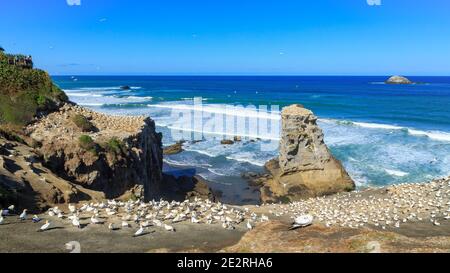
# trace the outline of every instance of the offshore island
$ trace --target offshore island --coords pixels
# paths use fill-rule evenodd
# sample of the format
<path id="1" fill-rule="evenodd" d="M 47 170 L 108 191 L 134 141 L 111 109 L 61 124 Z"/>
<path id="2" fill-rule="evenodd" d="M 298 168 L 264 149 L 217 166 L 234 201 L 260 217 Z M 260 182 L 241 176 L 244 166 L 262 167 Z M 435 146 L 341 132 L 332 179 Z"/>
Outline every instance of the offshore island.
<path id="1" fill-rule="evenodd" d="M 71 102 L 45 71 L 34 68 L 31 56 L 7 54 L 2 48 L 0 57 L 0 252 L 67 252 L 67 242 L 76 241 L 80 243 L 82 252 L 448 252 L 450 245 L 450 178 L 359 190 L 355 191 L 355 184 L 339 160 L 334 157 L 324 142 L 324 135 L 313 112 L 296 103 L 281 110 L 280 156 L 266 163 L 264 173 L 245 175 L 251 185 L 259 189 L 261 205 L 232 205 L 221 202 L 220 195 L 209 188 L 207 181 L 197 176 L 176 177 L 163 172 L 163 158 L 165 153 L 176 153 L 182 151 L 182 142 L 164 150 L 161 140 L 164 136 L 156 131 L 155 122 L 148 116 L 113 116 L 99 113 Z M 406 78 L 395 77 L 390 81 L 395 84 L 411 84 Z M 224 140 L 224 144 L 232 144 L 231 140 Z"/>

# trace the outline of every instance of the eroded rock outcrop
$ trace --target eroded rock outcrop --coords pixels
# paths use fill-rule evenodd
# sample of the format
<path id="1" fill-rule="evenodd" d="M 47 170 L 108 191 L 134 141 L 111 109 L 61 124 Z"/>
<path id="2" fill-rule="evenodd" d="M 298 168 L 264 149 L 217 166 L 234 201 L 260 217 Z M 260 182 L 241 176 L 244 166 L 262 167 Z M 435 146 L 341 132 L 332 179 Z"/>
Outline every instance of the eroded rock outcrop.
<path id="1" fill-rule="evenodd" d="M 282 114 L 282 130 L 280 144 L 280 153 L 279 158 L 270 161 L 266 164 L 266 168 L 269 172 L 271 176 L 263 178 L 261 192 L 261 197 L 264 202 L 291 201 L 302 198 L 326 195 L 344 191 L 349 191 L 354 189 L 354 183 L 339 161 L 333 157 L 329 150 L 324 142 L 324 138 L 322 130 L 317 126 L 317 118 L 310 110 L 306 109 L 299 105 L 292 105 L 283 109 Z"/>
<path id="2" fill-rule="evenodd" d="M 52 113 L 27 127 L 27 134 L 37 142 L 38 150 L 45 160 L 46 166 L 62 177 L 87 189 L 103 192 L 107 198 L 116 198 L 138 185 L 142 185 L 147 199 L 152 198 L 152 193 L 158 192 L 162 182 L 162 153 L 161 134 L 156 133 L 154 121 L 147 117 L 128 117 L 110 116 L 99 113 L 75 105 L 67 104 L 57 112 Z M 82 115 L 96 129 L 87 133 L 74 122 L 74 117 Z"/>
<path id="3" fill-rule="evenodd" d="M 14 203 L 17 208 L 26 208 L 32 211 L 38 212 L 50 206 L 77 202 L 85 200 L 101 200 L 105 198 L 104 193 L 89 190 L 64 179 L 56 175 L 50 170 L 44 166 L 42 160 L 31 147 L 17 142 L 9 141 L 0 137 L 0 207 L 6 207 Z"/>

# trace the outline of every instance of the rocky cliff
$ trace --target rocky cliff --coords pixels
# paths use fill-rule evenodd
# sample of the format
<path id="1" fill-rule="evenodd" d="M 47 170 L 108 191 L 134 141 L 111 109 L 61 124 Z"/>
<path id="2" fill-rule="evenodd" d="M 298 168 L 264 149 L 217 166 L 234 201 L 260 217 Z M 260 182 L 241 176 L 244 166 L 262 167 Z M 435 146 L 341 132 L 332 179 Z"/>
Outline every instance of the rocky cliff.
<path id="1" fill-rule="evenodd" d="M 57 111 L 48 115 L 27 127 L 25 132 L 36 142 L 37 150 L 44 158 L 46 166 L 62 177 L 88 189 L 103 192 L 107 198 L 116 198 L 137 186 L 142 186 L 140 191 L 135 193 L 138 197 L 143 194 L 142 189 L 146 192 L 146 198 L 152 198 L 151 193 L 157 192 L 162 182 L 162 154 L 161 135 L 155 131 L 154 121 L 147 117 L 128 117 L 110 116 L 98 113 L 75 105 L 67 104 Z"/>
<path id="2" fill-rule="evenodd" d="M 211 192 L 204 181 L 194 178 L 185 177 L 178 179 L 162 173 L 162 160 L 163 152 L 161 140 L 162 135 L 156 132 L 154 121 L 148 117 L 124 117 L 101 114 L 71 103 L 64 92 L 53 83 L 49 75 L 44 71 L 32 68 L 32 65 L 23 65 L 22 60 L 31 61 L 31 57 L 7 54 L 0 50 L 0 144 L 8 146 L 0 149 L 0 195 L 1 206 L 13 200 L 25 207 L 41 208 L 47 205 L 64 203 L 96 198 L 143 197 L 147 200 L 170 196 L 182 199 L 192 197 L 213 198 Z M 34 162 L 29 162 L 27 158 L 33 158 Z"/>
<path id="3" fill-rule="evenodd" d="M 283 109 L 282 114 L 282 126 L 279 157 L 267 163 L 265 168 L 269 171 L 270 175 L 265 177 L 261 191 L 261 197 L 264 202 L 285 201 L 293 201 L 301 198 L 318 196 L 331 194 L 343 191 L 353 190 L 355 186 L 354 183 L 339 161 L 333 157 L 325 143 L 323 133 L 317 124 L 317 118 L 311 111 L 306 109 L 299 105 L 292 105 Z"/>

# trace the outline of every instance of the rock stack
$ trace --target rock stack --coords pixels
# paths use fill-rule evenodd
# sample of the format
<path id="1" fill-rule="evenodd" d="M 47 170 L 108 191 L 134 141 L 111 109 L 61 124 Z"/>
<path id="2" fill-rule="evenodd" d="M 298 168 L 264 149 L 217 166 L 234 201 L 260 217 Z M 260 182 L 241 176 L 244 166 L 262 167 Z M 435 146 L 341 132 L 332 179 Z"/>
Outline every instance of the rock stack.
<path id="1" fill-rule="evenodd" d="M 333 157 L 325 143 L 323 133 L 317 124 L 317 117 L 309 110 L 304 108 L 300 105 L 292 105 L 283 109 L 282 114 L 282 129 L 280 145 L 280 153 L 278 158 L 268 162 L 265 167 L 271 174 L 261 189 L 261 197 L 263 202 L 293 201 L 303 198 L 326 195 L 344 191 L 349 191 L 355 188 L 354 183 L 339 161 Z"/>

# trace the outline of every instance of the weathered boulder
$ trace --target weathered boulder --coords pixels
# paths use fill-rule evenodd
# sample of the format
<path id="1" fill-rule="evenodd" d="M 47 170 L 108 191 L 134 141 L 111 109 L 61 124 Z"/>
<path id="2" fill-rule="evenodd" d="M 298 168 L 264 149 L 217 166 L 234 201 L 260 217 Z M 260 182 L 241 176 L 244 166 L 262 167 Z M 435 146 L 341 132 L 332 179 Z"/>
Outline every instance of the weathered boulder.
<path id="1" fill-rule="evenodd" d="M 264 202 L 287 201 L 292 201 L 302 198 L 319 196 L 331 194 L 343 191 L 349 191 L 354 189 L 355 185 L 354 183 L 339 161 L 333 157 L 325 143 L 323 133 L 317 124 L 317 118 L 310 110 L 306 109 L 299 105 L 292 105 L 283 109 L 282 114 L 282 126 L 279 158 L 268 162 L 266 168 L 272 176 L 266 180 L 261 190 L 261 197 Z"/>
<path id="2" fill-rule="evenodd" d="M 386 82 L 386 84 L 411 84 L 414 83 L 407 78 L 402 76 L 391 76 Z"/>
<path id="3" fill-rule="evenodd" d="M 230 145 L 234 144 L 234 141 L 233 140 L 225 139 L 223 140 L 221 140 L 221 144 L 224 145 Z"/>
<path id="4" fill-rule="evenodd" d="M 165 147 L 164 146 L 163 153 L 165 155 L 171 155 L 181 153 L 183 150 L 183 141 L 180 141 L 172 145 Z"/>

